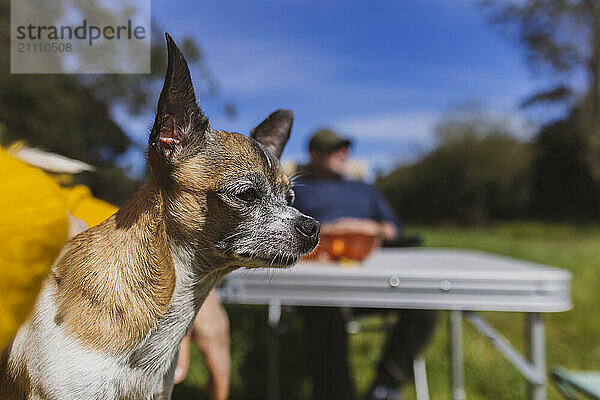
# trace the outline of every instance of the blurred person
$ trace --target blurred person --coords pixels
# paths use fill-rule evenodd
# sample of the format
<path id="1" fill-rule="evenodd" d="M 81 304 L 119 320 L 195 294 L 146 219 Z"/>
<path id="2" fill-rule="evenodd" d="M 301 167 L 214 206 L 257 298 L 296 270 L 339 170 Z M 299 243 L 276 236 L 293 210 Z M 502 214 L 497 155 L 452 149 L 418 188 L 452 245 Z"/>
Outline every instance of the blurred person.
<path id="1" fill-rule="evenodd" d="M 67 214 L 59 186 L 42 171 L 25 163 L 14 157 L 4 149 L 0 147 L 0 334 L 0 350 L 4 347 L 28 316 L 34 304 L 42 284 L 68 236 L 70 218 Z"/>
<path id="2" fill-rule="evenodd" d="M 118 208 L 102 200 L 95 198 L 86 186 L 63 187 L 57 182 L 72 174 L 93 169 L 89 165 L 54 154 L 27 148 L 22 143 L 15 143 L 6 149 L 0 148 L 0 260 L 0 351 L 30 314 L 44 279 L 50 271 L 51 266 L 66 241 L 84 230 L 101 222 L 116 212 Z M 176 368 L 175 383 L 183 382 L 189 366 L 189 349 L 190 341 L 194 342 L 203 356 L 211 377 L 208 389 L 213 400 L 226 400 L 229 392 L 229 325 L 227 315 L 213 289 L 199 311 L 188 335 L 183 340 L 180 346 L 181 355 Z"/>
<path id="3" fill-rule="evenodd" d="M 321 233 L 354 232 L 377 236 L 383 241 L 392 243 L 401 237 L 402 228 L 391 209 L 374 187 L 363 182 L 344 178 L 351 142 L 327 129 L 321 129 L 311 137 L 309 144 L 310 163 L 302 168 L 294 186 L 295 196 L 294 206 L 302 212 L 312 216 L 321 222 Z M 308 335 L 309 362 L 313 383 L 313 399 L 331 400 L 340 399 L 346 400 L 355 398 L 353 383 L 349 373 L 346 319 L 342 308 L 330 307 L 302 307 L 301 312 Z M 375 379 L 367 395 L 368 400 L 383 399 L 395 400 L 400 399 L 402 386 L 412 379 L 414 357 L 420 353 L 432 334 L 436 318 L 436 312 L 417 310 L 396 310 L 398 321 L 392 329 L 379 360 Z M 356 310 L 360 312 L 368 312 L 373 310 Z"/>

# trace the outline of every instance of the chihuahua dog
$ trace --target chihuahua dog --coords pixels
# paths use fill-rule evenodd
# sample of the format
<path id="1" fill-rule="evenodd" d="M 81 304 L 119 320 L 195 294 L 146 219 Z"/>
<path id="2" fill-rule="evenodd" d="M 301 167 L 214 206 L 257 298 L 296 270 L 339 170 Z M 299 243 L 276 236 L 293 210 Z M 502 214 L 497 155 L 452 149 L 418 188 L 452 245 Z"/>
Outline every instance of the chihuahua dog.
<path id="1" fill-rule="evenodd" d="M 147 153 L 150 178 L 118 212 L 100 224 L 76 236 L 66 244 L 43 288 L 31 317 L 19 331 L 0 359 L 0 399 L 57 400 L 170 399 L 179 343 L 186 333 L 207 294 L 226 273 L 240 267 L 288 267 L 318 244 L 319 223 L 290 206 L 294 196 L 289 179 L 283 173 L 278 159 L 290 134 L 293 116 L 288 110 L 277 110 L 251 132 L 251 137 L 213 129 L 197 104 L 186 60 L 167 33 L 168 66 Z"/>

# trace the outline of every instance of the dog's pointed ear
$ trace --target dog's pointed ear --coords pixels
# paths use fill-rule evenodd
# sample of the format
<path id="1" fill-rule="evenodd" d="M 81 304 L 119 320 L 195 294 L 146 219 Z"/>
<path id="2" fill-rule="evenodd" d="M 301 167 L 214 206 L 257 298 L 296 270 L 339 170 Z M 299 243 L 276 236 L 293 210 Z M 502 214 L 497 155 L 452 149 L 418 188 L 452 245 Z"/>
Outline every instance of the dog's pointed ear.
<path id="1" fill-rule="evenodd" d="M 262 123 L 252 130 L 251 137 L 256 140 L 264 146 L 278 158 L 280 157 L 284 147 L 288 140 L 291 132 L 293 121 L 293 113 L 289 110 L 279 109 L 268 116 Z"/>
<path id="2" fill-rule="evenodd" d="M 193 86 L 188 66 L 182 53 L 168 33 L 166 35 L 168 58 L 168 64 L 164 84 L 159 99 L 155 121 L 149 140 L 150 150 L 154 151 L 164 160 L 171 160 L 174 154 L 179 152 L 181 148 L 188 146 L 191 142 L 204 134 L 210 124 L 197 104 Z"/>

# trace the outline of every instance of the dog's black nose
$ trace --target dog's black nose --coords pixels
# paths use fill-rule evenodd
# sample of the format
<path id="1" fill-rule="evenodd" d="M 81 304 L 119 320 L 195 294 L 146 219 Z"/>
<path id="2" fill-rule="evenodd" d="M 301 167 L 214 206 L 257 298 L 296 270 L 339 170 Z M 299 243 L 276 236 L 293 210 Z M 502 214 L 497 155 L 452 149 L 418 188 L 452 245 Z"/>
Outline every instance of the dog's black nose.
<path id="1" fill-rule="evenodd" d="M 320 230 L 320 223 L 313 218 L 309 217 L 302 217 L 295 223 L 295 229 L 303 235 L 309 238 L 315 238 L 318 234 Z"/>

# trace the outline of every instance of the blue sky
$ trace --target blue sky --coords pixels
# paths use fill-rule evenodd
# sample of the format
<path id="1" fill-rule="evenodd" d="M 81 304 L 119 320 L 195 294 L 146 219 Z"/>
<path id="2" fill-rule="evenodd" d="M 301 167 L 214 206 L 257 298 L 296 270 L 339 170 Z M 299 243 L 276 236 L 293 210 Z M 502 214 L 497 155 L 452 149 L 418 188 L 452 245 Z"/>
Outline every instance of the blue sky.
<path id="1" fill-rule="evenodd" d="M 177 40 L 187 35 L 194 37 L 201 48 L 209 68 L 219 84 L 219 97 L 198 100 L 215 128 L 246 133 L 276 108 L 291 108 L 295 114 L 294 130 L 283 157 L 304 161 L 306 142 L 316 128 L 327 126 L 355 140 L 354 156 L 368 160 L 372 168 L 389 169 L 392 165 L 410 160 L 428 150 L 434 143 L 433 128 L 440 117 L 462 102 L 477 102 L 494 115 L 511 118 L 521 123 L 524 118 L 517 105 L 541 83 L 528 71 L 519 51 L 495 29 L 489 26 L 477 4 L 472 0 L 334 1 L 208 1 L 173 0 L 152 2 L 153 19 Z M 120 119 L 134 138 L 144 138 L 153 116 L 148 115 L 136 120 Z M 238 114 L 235 119 L 227 118 L 222 107 L 224 99 L 236 104 Z"/>

